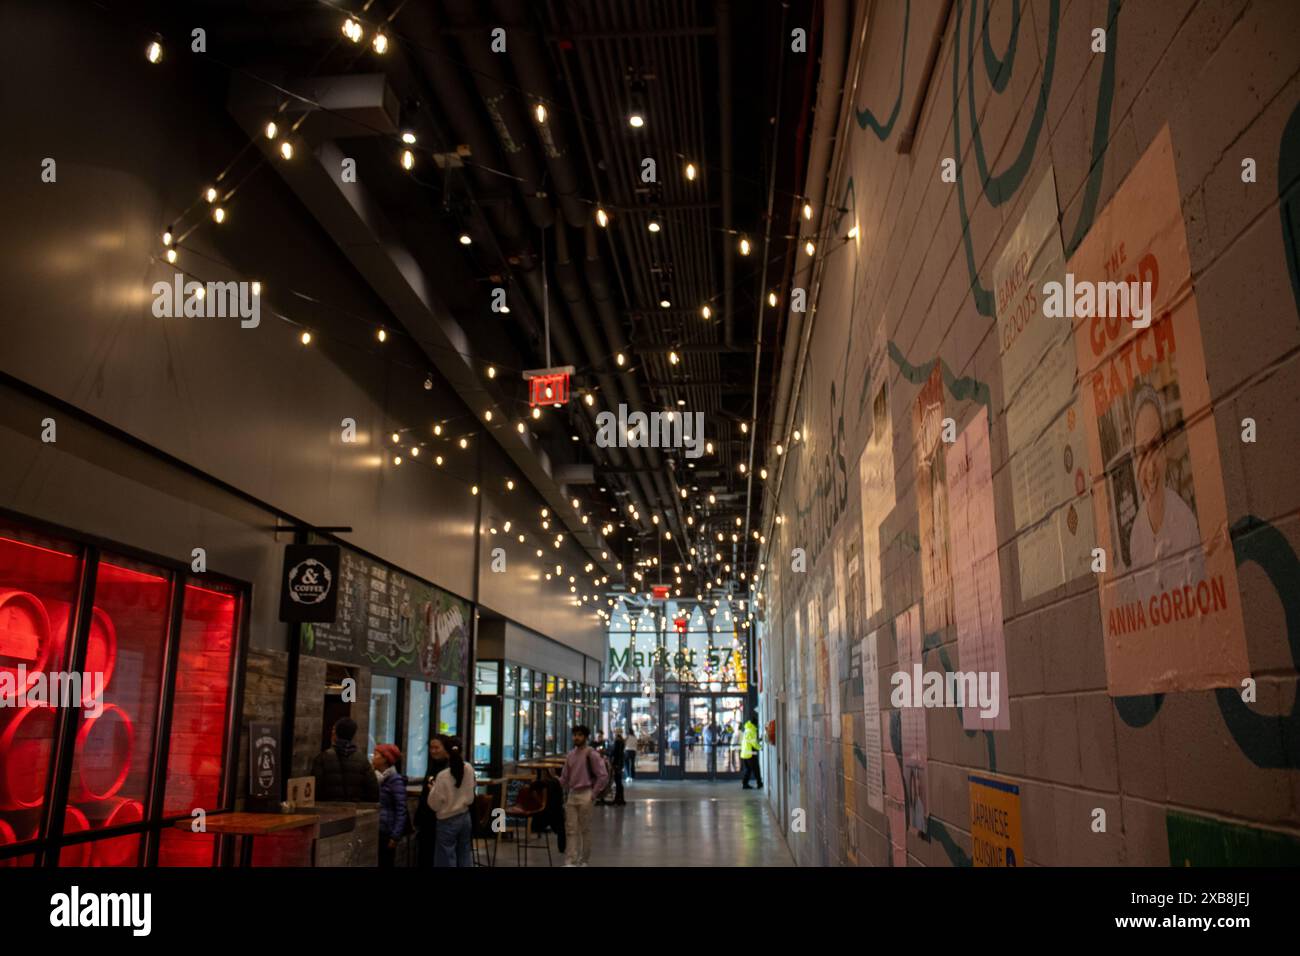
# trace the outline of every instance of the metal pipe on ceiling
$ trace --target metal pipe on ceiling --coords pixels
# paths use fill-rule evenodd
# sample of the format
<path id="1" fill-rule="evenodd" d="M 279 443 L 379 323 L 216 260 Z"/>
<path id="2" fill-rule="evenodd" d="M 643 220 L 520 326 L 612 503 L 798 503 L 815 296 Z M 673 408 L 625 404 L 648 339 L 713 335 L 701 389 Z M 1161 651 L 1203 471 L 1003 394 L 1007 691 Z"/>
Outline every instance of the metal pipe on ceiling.
<path id="1" fill-rule="evenodd" d="M 735 251 L 731 233 L 734 227 L 732 170 L 734 162 L 732 96 L 732 74 L 730 6 L 729 0 L 718 0 L 716 8 L 719 75 L 720 120 L 721 126 L 722 224 L 725 238 L 723 243 L 724 343 L 730 347 L 734 341 L 733 307 L 734 303 Z"/>
<path id="2" fill-rule="evenodd" d="M 458 35 L 459 45 L 483 104 L 491 119 L 510 171 L 515 176 L 526 207 L 534 224 L 544 229 L 554 222 L 554 207 L 546 200 L 542 173 L 527 139 L 528 121 L 514 92 L 514 85 L 503 68 L 504 59 L 491 52 L 488 27 L 481 22 L 478 5 L 472 0 L 442 0 L 452 22 L 465 30 Z M 428 7 L 431 3 L 414 5 Z"/>
<path id="3" fill-rule="evenodd" d="M 508 29 L 508 52 L 521 85 L 536 100 L 530 106 L 535 107 L 538 101 L 547 108 L 547 121 L 533 124 L 543 148 L 543 153 L 558 202 L 568 224 L 580 229 L 591 214 L 587 206 L 582 200 L 578 175 L 574 168 L 564 128 L 567 123 L 566 111 L 557 109 L 558 101 L 546 55 L 529 15 L 531 4 L 526 0 L 497 0 L 493 7 Z"/>

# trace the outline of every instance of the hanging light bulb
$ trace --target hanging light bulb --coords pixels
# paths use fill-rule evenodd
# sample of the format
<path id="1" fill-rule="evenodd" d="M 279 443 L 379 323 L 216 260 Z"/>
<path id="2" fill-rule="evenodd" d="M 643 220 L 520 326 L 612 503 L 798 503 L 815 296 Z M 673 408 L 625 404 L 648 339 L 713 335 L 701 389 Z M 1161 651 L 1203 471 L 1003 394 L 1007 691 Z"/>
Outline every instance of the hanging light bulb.
<path id="1" fill-rule="evenodd" d="M 621 352 L 616 354 L 616 363 L 619 367 L 623 367 L 625 363 L 625 357 Z"/>
<path id="2" fill-rule="evenodd" d="M 547 111 L 545 105 L 539 101 L 534 108 L 534 114 L 538 123 L 541 124 L 545 124 L 547 119 Z"/>
<path id="3" fill-rule="evenodd" d="M 540 407 L 533 407 L 531 414 L 534 420 L 540 419 L 541 415 L 541 411 Z"/>
<path id="4" fill-rule="evenodd" d="M 859 228 L 856 224 L 849 230 L 848 237 L 850 239 L 856 239 L 859 234 Z"/>
<path id="5" fill-rule="evenodd" d="M 308 331 L 302 331 L 300 338 L 301 344 L 305 345 L 309 345 L 311 343 L 312 339 L 311 333 Z"/>
<path id="6" fill-rule="evenodd" d="M 645 123 L 644 117 L 639 112 L 633 112 L 628 117 L 628 122 L 629 126 L 635 129 L 639 129 L 644 127 Z"/>
<path id="7" fill-rule="evenodd" d="M 815 252 L 815 244 L 809 239 L 806 243 L 804 248 L 807 255 L 813 256 Z"/>
<path id="8" fill-rule="evenodd" d="M 609 216 L 603 208 L 599 207 L 596 210 L 596 220 L 598 225 L 602 228 L 607 227 L 609 220 Z"/>
<path id="9" fill-rule="evenodd" d="M 778 300 L 777 295 L 775 291 L 770 291 L 768 295 L 768 303 L 770 307 L 776 307 Z"/>
<path id="10" fill-rule="evenodd" d="M 400 455 L 395 455 L 392 460 L 394 466 L 398 466 L 402 463 L 402 459 Z"/>
<path id="11" fill-rule="evenodd" d="M 377 332 L 377 338 L 380 343 L 385 342 L 387 338 L 387 334 L 385 329 L 381 327 Z"/>
<path id="12" fill-rule="evenodd" d="M 165 254 L 165 257 L 169 264 L 174 264 L 177 259 L 177 253 L 175 248 L 168 248 Z"/>
<path id="13" fill-rule="evenodd" d="M 394 444 L 400 443 L 400 434 L 396 432 L 391 434 L 391 439 Z"/>
<path id="14" fill-rule="evenodd" d="M 292 160 L 294 153 L 294 149 L 292 143 L 286 140 L 280 145 L 280 154 L 284 160 Z"/>
<path id="15" fill-rule="evenodd" d="M 813 213 L 812 207 L 809 203 L 805 202 L 802 208 L 802 212 L 804 220 L 810 221 Z"/>
<path id="16" fill-rule="evenodd" d="M 671 302 L 667 297 L 660 299 L 660 303 L 661 308 L 666 309 L 671 308 Z"/>
<path id="17" fill-rule="evenodd" d="M 739 242 L 739 251 L 742 256 L 746 256 L 750 255 L 751 245 L 747 237 L 742 236 Z"/>
<path id="18" fill-rule="evenodd" d="M 477 496 L 479 492 L 478 486 L 474 484 L 471 488 L 471 494 Z"/>
<path id="19" fill-rule="evenodd" d="M 148 44 L 146 51 L 146 55 L 148 62 L 155 65 L 162 61 L 163 55 L 163 48 L 159 38 L 156 38 Z"/>
<path id="20" fill-rule="evenodd" d="M 659 223 L 654 220 L 648 221 L 647 227 L 648 231 L 652 233 L 656 233 L 660 232 L 661 228 Z"/>
<path id="21" fill-rule="evenodd" d="M 426 377 L 424 381 L 423 386 L 426 391 L 432 390 L 433 386 L 433 380 L 430 372 Z"/>
<path id="22" fill-rule="evenodd" d="M 420 450 L 418 446 L 413 446 L 410 450 L 412 457 L 418 457 Z"/>
<path id="23" fill-rule="evenodd" d="M 439 455 L 435 457 L 435 462 L 437 466 L 441 467 L 444 462 L 443 456 Z"/>
<path id="24" fill-rule="evenodd" d="M 372 47 L 375 53 L 379 55 L 383 55 L 387 52 L 389 44 L 387 36 L 382 31 L 378 31 L 372 39 Z"/>
<path id="25" fill-rule="evenodd" d="M 414 153 L 409 149 L 404 149 L 400 155 L 400 163 L 402 168 L 409 171 L 413 168 L 415 161 Z"/>
<path id="26" fill-rule="evenodd" d="M 216 206 L 213 210 L 212 215 L 213 220 L 218 224 L 222 224 L 225 220 L 226 216 L 224 208 L 220 206 Z"/>
<path id="27" fill-rule="evenodd" d="M 209 204 L 213 203 L 216 201 L 218 194 L 214 186 L 208 186 L 204 193 L 204 197 Z"/>
<path id="28" fill-rule="evenodd" d="M 264 130 L 265 135 L 268 140 L 274 140 L 278 133 L 278 127 L 274 120 L 271 120 L 266 123 Z"/>
<path id="29" fill-rule="evenodd" d="M 472 238 L 466 233 L 462 233 L 459 237 L 460 244 L 467 246 L 472 244 Z"/>
<path id="30" fill-rule="evenodd" d="M 697 176 L 697 171 L 696 166 L 692 163 L 688 162 L 685 167 L 684 173 L 687 180 L 690 181 L 694 181 Z"/>
<path id="31" fill-rule="evenodd" d="M 676 365 L 679 363 L 679 357 L 675 351 L 671 351 L 669 354 L 669 360 L 671 364 Z"/>
<path id="32" fill-rule="evenodd" d="M 433 427 L 433 432 L 435 436 L 441 436 L 442 432 L 442 427 L 440 423 L 436 423 Z"/>
<path id="33" fill-rule="evenodd" d="M 712 317 L 712 312 L 711 307 L 706 303 L 701 309 L 701 314 L 704 320 L 708 320 Z"/>
<path id="34" fill-rule="evenodd" d="M 587 406 L 591 407 L 594 406 L 594 395 L 589 392 L 584 395 L 584 400 Z"/>
<path id="35" fill-rule="evenodd" d="M 516 424 L 516 429 L 519 434 L 524 434 L 526 430 L 526 426 L 524 422 L 521 421 Z"/>

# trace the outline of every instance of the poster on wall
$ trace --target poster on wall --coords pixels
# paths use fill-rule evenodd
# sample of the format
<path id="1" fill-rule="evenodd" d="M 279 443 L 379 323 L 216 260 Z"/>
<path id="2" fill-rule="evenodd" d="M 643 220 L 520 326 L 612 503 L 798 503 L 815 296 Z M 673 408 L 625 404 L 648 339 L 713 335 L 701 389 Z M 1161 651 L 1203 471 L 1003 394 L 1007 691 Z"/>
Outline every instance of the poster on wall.
<path id="1" fill-rule="evenodd" d="M 339 568 L 337 616 L 333 623 L 301 624 L 302 651 L 313 656 L 370 667 L 382 673 L 441 683 L 465 684 L 467 678 L 472 612 L 468 603 L 444 591 L 344 547 Z"/>
<path id="2" fill-rule="evenodd" d="M 890 416 L 887 377 L 882 375 L 871 401 L 871 432 L 860 458 L 859 470 L 864 598 L 863 615 L 864 621 L 883 609 L 882 564 L 880 526 L 895 506 L 895 477 L 893 455 L 892 425 Z"/>
<path id="3" fill-rule="evenodd" d="M 978 700 L 963 700 L 962 721 L 965 730 L 1005 730 L 1010 728 L 1005 641 L 1003 629 L 1001 587 L 987 407 L 982 407 L 947 450 L 946 472 L 952 563 L 953 608 L 956 622 L 959 666 L 963 673 L 976 675 L 973 683 Z M 969 681 L 962 685 L 968 694 L 972 685 Z"/>
<path id="4" fill-rule="evenodd" d="M 1249 669 L 1233 547 L 1229 535 L 1224 488 L 1171 139 L 1166 126 L 1134 167 L 1070 261 L 1060 303 L 1073 318 L 1085 421 L 1094 471 L 1093 499 L 1098 541 L 1108 560 L 1099 587 L 1109 693 L 1114 696 L 1238 686 Z"/>
<path id="5" fill-rule="evenodd" d="M 972 867 L 1018 867 L 1024 864 L 1021 818 L 1020 786 L 998 779 L 968 775 L 971 820 Z"/>
<path id="6" fill-rule="evenodd" d="M 1029 600 L 1065 582 L 1089 573 L 1095 537 L 1088 479 L 1090 472 L 1084 426 L 1077 412 L 1077 360 L 1071 323 L 1044 316 L 1042 291 L 1047 282 L 1064 282 L 1065 262 L 1058 221 L 1058 205 L 1053 171 L 1050 166 L 994 267 L 998 331 L 1017 556 L 1022 600 Z"/>
<path id="7" fill-rule="evenodd" d="M 906 820 L 909 828 L 923 835 L 927 833 L 929 801 L 928 776 L 928 746 L 925 708 L 918 706 L 900 707 L 904 789 L 906 800 Z M 915 604 L 895 619 L 898 670 L 910 675 L 922 661 L 921 607 Z"/>
<path id="8" fill-rule="evenodd" d="M 882 736 L 884 747 L 884 795 L 886 834 L 890 849 L 890 863 L 896 867 L 907 867 L 906 841 L 908 828 L 906 798 L 903 777 L 904 770 L 902 750 L 901 711 L 891 711 L 882 713 L 882 725 L 887 722 L 888 726 Z M 893 730 L 898 730 L 896 738 Z"/>
<path id="9" fill-rule="evenodd" d="M 944 417 L 944 399 L 940 363 L 936 362 L 933 371 L 917 397 L 913 410 L 913 432 L 916 437 L 916 484 L 924 608 L 924 627 L 926 632 L 940 631 L 952 621 L 948 536 L 948 515 L 942 423 Z"/>
<path id="10" fill-rule="evenodd" d="M 865 736 L 862 747 L 866 762 L 866 781 L 868 805 L 878 812 L 884 813 L 881 732 L 881 713 L 879 693 L 879 655 L 878 642 L 880 633 L 877 629 L 866 635 L 861 642 L 862 689 Z"/>

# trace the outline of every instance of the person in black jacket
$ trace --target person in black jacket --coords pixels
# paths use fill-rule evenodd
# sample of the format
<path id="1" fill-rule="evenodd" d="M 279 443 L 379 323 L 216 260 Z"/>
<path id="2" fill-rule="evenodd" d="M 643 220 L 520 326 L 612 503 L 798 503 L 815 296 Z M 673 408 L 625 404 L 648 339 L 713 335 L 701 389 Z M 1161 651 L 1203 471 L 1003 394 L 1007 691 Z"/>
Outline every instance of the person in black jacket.
<path id="1" fill-rule="evenodd" d="M 315 780 L 316 798 L 321 801 L 342 801 L 360 803 L 378 803 L 379 795 L 378 780 L 369 760 L 359 752 L 353 740 L 357 730 L 357 723 L 347 716 L 337 721 L 331 731 L 331 747 L 317 756 L 313 762 L 311 772 Z"/>

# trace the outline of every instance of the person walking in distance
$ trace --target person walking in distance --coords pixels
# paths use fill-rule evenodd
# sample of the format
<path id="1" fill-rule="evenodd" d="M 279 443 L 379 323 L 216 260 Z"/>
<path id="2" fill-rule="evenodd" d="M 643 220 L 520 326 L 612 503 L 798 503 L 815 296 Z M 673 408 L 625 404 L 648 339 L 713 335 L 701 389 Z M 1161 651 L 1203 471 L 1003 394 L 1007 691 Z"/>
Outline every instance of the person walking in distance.
<path id="1" fill-rule="evenodd" d="M 568 752 L 559 782 L 565 794 L 566 867 L 588 866 L 590 854 L 590 833 L 594 796 L 605 789 L 609 779 L 604 760 L 588 745 L 589 729 L 584 725 L 575 725 L 572 731 L 573 748 Z"/>
<path id="2" fill-rule="evenodd" d="M 627 752 L 627 740 L 620 731 L 616 730 L 611 752 L 611 768 L 615 793 L 613 802 L 615 806 L 625 806 L 623 773 Z"/>
<path id="3" fill-rule="evenodd" d="M 751 789 L 749 782 L 751 775 L 755 778 L 757 786 L 760 790 L 763 786 L 759 761 L 760 743 L 757 724 L 758 716 L 756 711 L 752 711 L 742 730 L 740 753 L 743 767 L 742 784 L 742 789 Z"/>
<path id="4" fill-rule="evenodd" d="M 630 781 L 635 779 L 636 760 L 638 747 L 638 741 L 635 731 L 629 726 L 625 738 L 624 767 L 626 771 L 627 779 Z"/>
<path id="5" fill-rule="evenodd" d="M 396 866 L 396 851 L 400 841 L 406 836 L 410 829 L 407 807 L 406 779 L 399 770 L 401 758 L 400 750 L 393 744 L 381 743 L 376 746 L 372 762 L 379 784 L 379 866 L 389 868 Z"/>

